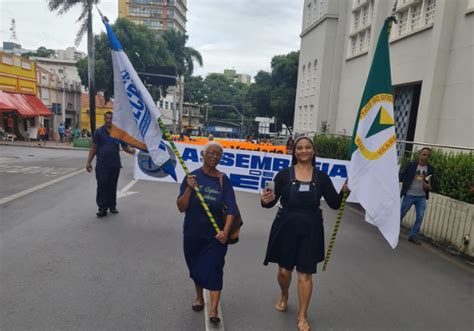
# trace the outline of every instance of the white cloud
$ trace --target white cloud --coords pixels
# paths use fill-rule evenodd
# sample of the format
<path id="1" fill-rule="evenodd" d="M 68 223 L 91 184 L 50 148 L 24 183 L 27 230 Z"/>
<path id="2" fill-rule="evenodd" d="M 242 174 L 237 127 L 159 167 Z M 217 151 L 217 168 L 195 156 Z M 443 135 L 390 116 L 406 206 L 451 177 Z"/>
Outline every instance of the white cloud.
<path id="1" fill-rule="evenodd" d="M 187 29 L 189 37 L 189 45 L 200 51 L 204 60 L 204 68 L 196 68 L 195 74 L 205 75 L 209 72 L 221 72 L 226 68 L 234 68 L 239 72 L 254 75 L 260 70 L 270 70 L 270 63 L 272 56 L 286 53 L 299 49 L 303 0 L 189 0 L 187 16 Z M 54 49 L 65 48 L 73 45 L 79 24 L 75 22 L 80 13 L 80 8 L 74 8 L 64 15 L 49 12 L 46 0 L 0 0 L 0 41 L 10 41 L 9 27 L 11 18 L 15 18 L 18 42 L 26 49 L 36 49 L 41 46 Z M 113 22 L 118 16 L 118 0 L 102 0 L 99 6 L 102 12 Z M 94 21 L 94 32 L 98 33 L 105 30 L 96 11 Z M 83 51 L 87 50 L 85 37 L 78 48 Z"/>

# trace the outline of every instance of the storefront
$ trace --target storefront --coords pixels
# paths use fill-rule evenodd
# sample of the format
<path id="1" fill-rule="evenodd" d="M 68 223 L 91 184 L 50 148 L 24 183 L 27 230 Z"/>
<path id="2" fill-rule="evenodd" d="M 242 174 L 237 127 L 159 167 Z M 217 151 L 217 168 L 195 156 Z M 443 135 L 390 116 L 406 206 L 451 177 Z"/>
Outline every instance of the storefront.
<path id="1" fill-rule="evenodd" d="M 21 140 L 37 139 L 37 129 L 44 124 L 48 131 L 47 123 L 46 119 L 50 118 L 53 114 L 35 95 L 31 94 L 13 93 L 0 91 L 0 111 L 1 117 L 0 126 L 3 131 L 13 135 L 14 138 Z"/>

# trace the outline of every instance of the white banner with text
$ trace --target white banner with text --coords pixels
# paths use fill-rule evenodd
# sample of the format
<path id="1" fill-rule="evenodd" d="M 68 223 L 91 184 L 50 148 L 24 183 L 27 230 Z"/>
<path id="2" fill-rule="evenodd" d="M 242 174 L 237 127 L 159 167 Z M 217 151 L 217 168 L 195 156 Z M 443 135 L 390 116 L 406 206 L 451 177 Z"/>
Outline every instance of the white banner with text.
<path id="1" fill-rule="evenodd" d="M 230 179 L 235 190 L 258 193 L 264 188 L 267 181 L 272 181 L 277 172 L 289 166 L 291 162 L 291 155 L 287 155 L 243 150 L 239 149 L 224 149 L 223 156 L 217 169 L 226 174 Z M 134 174 L 134 179 L 170 182 L 175 182 L 172 178 L 159 167 L 154 164 L 148 154 L 140 151 L 135 157 Z M 316 158 L 316 168 L 328 174 L 332 181 L 338 192 L 347 178 L 347 168 L 349 161 L 321 158 Z M 175 143 L 177 148 L 189 170 L 192 171 L 202 166 L 202 161 L 201 152 L 204 146 L 179 143 Z M 179 183 L 181 183 L 186 174 L 185 173 L 171 149 L 166 142 L 170 157 L 173 163 Z M 356 202 L 349 196 L 348 202 Z"/>

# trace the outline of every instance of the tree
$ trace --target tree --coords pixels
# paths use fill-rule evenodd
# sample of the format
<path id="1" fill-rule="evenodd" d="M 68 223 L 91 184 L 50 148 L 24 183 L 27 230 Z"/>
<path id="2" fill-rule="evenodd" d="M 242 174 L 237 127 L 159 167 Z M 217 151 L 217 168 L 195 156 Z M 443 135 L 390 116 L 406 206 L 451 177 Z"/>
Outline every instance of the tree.
<path id="1" fill-rule="evenodd" d="M 249 93 L 249 101 L 254 112 L 261 116 L 275 117 L 283 122 L 287 127 L 292 126 L 294 117 L 294 112 L 296 93 L 298 68 L 299 52 L 292 52 L 285 55 L 278 55 L 273 57 L 271 63 L 272 73 L 261 71 L 255 76 L 255 83 L 251 85 Z"/>
<path id="2" fill-rule="evenodd" d="M 24 53 L 20 56 L 28 58 L 33 57 L 37 57 L 52 58 L 55 56 L 56 52 L 55 50 L 51 49 L 47 49 L 46 47 L 42 46 L 35 51 L 37 52 L 30 52 Z"/>
<path id="3" fill-rule="evenodd" d="M 184 99 L 182 79 L 183 75 L 188 77 L 192 75 L 194 70 L 194 62 L 197 62 L 201 67 L 203 64 L 202 55 L 195 49 L 186 46 L 188 36 L 178 31 L 172 29 L 170 30 L 165 30 L 161 37 L 166 41 L 169 50 L 172 54 L 174 58 L 178 76 L 179 110 L 180 117 L 179 124 L 181 127 L 181 122 L 182 106 Z"/>
<path id="4" fill-rule="evenodd" d="M 250 90 L 249 88 L 248 98 L 254 113 L 259 116 L 263 116 L 274 117 L 274 112 L 270 105 L 271 101 L 272 87 L 272 74 L 264 71 L 259 71 L 255 77 L 255 83 L 251 85 Z"/>
<path id="5" fill-rule="evenodd" d="M 145 25 L 137 24 L 125 18 L 118 18 L 115 23 L 111 26 L 135 69 L 138 72 L 156 73 L 157 66 L 170 66 L 174 64 L 171 53 L 167 50 L 167 45 L 162 39 L 156 38 L 155 33 Z M 108 100 L 113 96 L 114 90 L 112 61 L 107 33 L 103 33 L 95 36 L 96 62 L 96 87 L 98 91 L 103 91 L 105 99 Z M 87 86 L 87 59 L 82 59 L 77 62 L 78 71 L 83 84 Z M 148 85 L 147 87 L 154 99 L 160 99 L 161 90 L 166 90 L 166 86 L 161 87 Z"/>
<path id="6" fill-rule="evenodd" d="M 95 120 L 96 119 L 95 112 L 96 107 L 95 102 L 96 89 L 95 88 L 95 72 L 94 49 L 93 29 L 92 14 L 93 6 L 98 4 L 101 0 L 48 0 L 48 7 L 50 11 L 58 11 L 58 14 L 61 15 L 69 11 L 73 7 L 80 4 L 82 8 L 81 14 L 76 21 L 81 23 L 81 27 L 77 33 L 74 45 L 79 46 L 83 36 L 87 31 L 88 66 L 88 77 L 89 99 L 89 106 L 91 129 L 92 134 L 95 130 L 96 125 Z"/>

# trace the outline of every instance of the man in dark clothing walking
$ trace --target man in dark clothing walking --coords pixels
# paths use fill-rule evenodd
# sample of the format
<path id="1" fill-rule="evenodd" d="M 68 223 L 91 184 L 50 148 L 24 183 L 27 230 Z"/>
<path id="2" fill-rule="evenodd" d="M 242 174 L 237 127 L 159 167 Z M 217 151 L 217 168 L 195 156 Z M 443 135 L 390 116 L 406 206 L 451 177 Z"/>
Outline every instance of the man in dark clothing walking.
<path id="1" fill-rule="evenodd" d="M 134 155 L 135 150 L 127 145 L 119 143 L 118 141 L 110 137 L 110 131 L 112 127 L 112 123 L 113 113 L 109 111 L 104 114 L 104 119 L 105 125 L 96 130 L 93 137 L 93 143 L 89 152 L 86 168 L 88 172 L 92 172 L 92 159 L 97 155 L 96 169 L 97 191 L 96 201 L 99 209 L 97 216 L 102 217 L 107 216 L 107 210 L 114 214 L 118 213 L 116 206 L 116 196 L 117 186 L 121 165 L 119 150 L 119 145 L 121 144 L 123 149 L 128 153 Z"/>
<path id="2" fill-rule="evenodd" d="M 420 153 L 419 161 L 410 162 L 400 174 L 400 180 L 402 183 L 401 195 L 403 199 L 401 206 L 401 219 L 403 219 L 407 212 L 408 212 L 412 205 L 415 205 L 416 217 L 415 222 L 409 233 L 409 241 L 418 245 L 422 245 L 421 244 L 417 237 L 422 223 L 426 206 L 426 200 L 429 199 L 429 191 L 433 190 L 434 182 L 434 168 L 428 164 L 428 160 L 431 154 L 431 148 L 424 147 Z"/>

